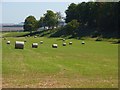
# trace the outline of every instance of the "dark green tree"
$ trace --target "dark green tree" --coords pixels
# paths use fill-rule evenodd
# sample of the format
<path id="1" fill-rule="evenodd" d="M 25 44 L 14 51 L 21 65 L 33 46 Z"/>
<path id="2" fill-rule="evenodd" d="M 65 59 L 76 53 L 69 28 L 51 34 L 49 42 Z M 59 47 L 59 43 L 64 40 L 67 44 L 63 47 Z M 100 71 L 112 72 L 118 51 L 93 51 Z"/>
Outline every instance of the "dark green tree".
<path id="1" fill-rule="evenodd" d="M 43 17 L 42 16 L 38 22 L 38 27 L 41 28 L 39 27 L 44 27 L 45 29 L 45 18 Z"/>
<path id="2" fill-rule="evenodd" d="M 37 25 L 37 21 L 34 16 L 29 16 L 25 19 L 24 26 L 24 31 L 28 31 L 31 32 L 36 30 L 37 28 L 36 23 Z"/>
<path id="3" fill-rule="evenodd" d="M 61 20 L 62 19 L 62 15 L 61 12 L 56 12 L 56 16 L 58 20 Z"/>
<path id="4" fill-rule="evenodd" d="M 61 12 L 56 12 L 57 24 L 57 28 L 58 26 L 62 20 L 63 18 Z"/>
<path id="5" fill-rule="evenodd" d="M 44 22 L 45 26 L 48 26 L 50 30 L 51 27 L 52 29 L 56 26 L 57 26 L 58 19 L 56 13 L 52 12 L 54 11 L 48 10 L 47 9 L 47 13 L 44 14 Z"/>
<path id="6" fill-rule="evenodd" d="M 70 22 L 65 26 L 65 30 L 67 31 L 67 34 L 71 35 L 69 34 L 75 35 L 76 28 L 77 30 L 80 24 L 77 20 L 73 19 L 75 20 L 73 20 Z"/>
<path id="7" fill-rule="evenodd" d="M 68 23 L 74 19 L 75 19 L 80 23 L 82 28 L 84 28 L 89 29 L 88 33 L 92 33 L 97 31 L 100 35 L 102 32 L 105 36 L 105 34 L 109 36 L 109 34 L 113 35 L 113 33 L 117 33 L 118 29 L 119 15 L 119 2 L 108 2 L 110 3 L 106 2 L 81 2 L 83 3 L 75 4 L 74 3 L 70 4 L 70 5 L 66 11 L 66 23 Z M 84 29 L 83 29 L 81 30 L 86 30 Z"/>
<path id="8" fill-rule="evenodd" d="M 77 15 L 76 10 L 76 6 L 78 6 L 74 3 L 71 3 L 66 11 L 65 10 L 66 16 L 66 23 L 67 23 L 73 20 L 74 19 L 78 19 L 76 17 Z"/>

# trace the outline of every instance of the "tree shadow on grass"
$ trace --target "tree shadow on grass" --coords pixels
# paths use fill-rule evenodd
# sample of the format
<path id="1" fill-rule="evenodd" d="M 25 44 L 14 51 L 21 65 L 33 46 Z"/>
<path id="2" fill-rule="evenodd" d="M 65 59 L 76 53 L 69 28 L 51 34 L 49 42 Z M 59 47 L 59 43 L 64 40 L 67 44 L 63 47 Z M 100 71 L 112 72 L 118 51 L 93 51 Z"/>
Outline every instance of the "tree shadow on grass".
<path id="1" fill-rule="evenodd" d="M 33 36 L 37 35 L 37 36 L 42 33 L 46 31 L 36 31 L 31 33 L 30 33 L 19 36 L 16 37 L 22 37 L 29 36 Z"/>

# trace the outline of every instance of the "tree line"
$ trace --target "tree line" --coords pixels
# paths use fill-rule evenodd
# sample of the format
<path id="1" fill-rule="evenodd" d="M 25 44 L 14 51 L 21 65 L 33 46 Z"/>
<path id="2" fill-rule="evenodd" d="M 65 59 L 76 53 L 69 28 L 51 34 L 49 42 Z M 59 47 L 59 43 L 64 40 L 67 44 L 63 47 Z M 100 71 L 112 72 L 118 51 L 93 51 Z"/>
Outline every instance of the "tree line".
<path id="1" fill-rule="evenodd" d="M 66 23 L 68 23 L 72 21 L 73 20 L 77 20 L 80 24 L 80 25 L 79 30 L 81 30 L 80 27 L 84 28 L 91 29 L 88 31 L 90 35 L 91 34 L 93 33 L 96 34 L 103 35 L 103 33 L 109 34 L 110 33 L 116 33 L 117 35 L 119 28 L 120 20 L 119 16 L 120 18 L 120 11 L 119 13 L 120 7 L 120 2 L 86 2 L 88 3 L 83 2 L 82 3 L 76 4 L 75 3 L 71 3 L 65 13 L 66 13 Z M 78 32 L 82 32 L 82 31 L 76 31 Z"/>
<path id="2" fill-rule="evenodd" d="M 113 34 L 117 37 L 118 32 L 120 24 L 120 11 L 119 13 L 120 7 L 120 2 L 83 2 L 78 4 L 72 3 L 70 4 L 65 12 L 66 14 L 65 23 L 66 21 L 67 25 L 60 29 L 67 31 L 66 32 L 65 34 L 70 35 L 70 34 L 74 36 L 80 36 L 81 33 L 85 34 L 88 33 L 90 35 L 97 36 L 101 36 L 105 34 L 109 36 L 109 34 Z M 43 27 L 48 26 L 49 29 L 53 29 L 54 27 L 58 27 L 59 20 L 63 17 L 61 15 L 58 11 L 58 13 L 54 13 L 53 11 L 49 10 L 44 14 L 44 16 L 40 18 L 41 19 L 37 21 L 34 17 L 35 16 L 30 16 L 25 19 L 25 22 L 24 27 L 25 31 L 31 30 L 35 30 L 40 27 Z"/>
<path id="3" fill-rule="evenodd" d="M 62 17 L 61 13 L 59 12 L 54 13 L 54 12 L 50 10 L 46 10 L 48 11 L 42 16 L 44 17 L 40 17 L 40 20 L 35 20 L 37 19 L 33 16 L 31 16 L 31 15 L 26 18 L 24 24 L 24 30 L 27 31 L 31 31 L 29 32 L 37 30 L 38 28 L 43 27 L 45 28 L 47 25 L 48 29 L 54 29 L 54 27 L 58 27 L 58 24 Z"/>

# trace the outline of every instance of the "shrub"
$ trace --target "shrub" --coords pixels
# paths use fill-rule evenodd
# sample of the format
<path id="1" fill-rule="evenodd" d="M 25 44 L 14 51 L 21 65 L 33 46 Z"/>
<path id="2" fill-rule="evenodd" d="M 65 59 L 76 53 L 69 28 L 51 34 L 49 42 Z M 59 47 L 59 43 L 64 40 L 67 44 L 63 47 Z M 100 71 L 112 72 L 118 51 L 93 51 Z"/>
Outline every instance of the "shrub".
<path id="1" fill-rule="evenodd" d="M 94 41 L 102 41 L 104 39 L 101 37 L 96 37 L 98 38 Z"/>

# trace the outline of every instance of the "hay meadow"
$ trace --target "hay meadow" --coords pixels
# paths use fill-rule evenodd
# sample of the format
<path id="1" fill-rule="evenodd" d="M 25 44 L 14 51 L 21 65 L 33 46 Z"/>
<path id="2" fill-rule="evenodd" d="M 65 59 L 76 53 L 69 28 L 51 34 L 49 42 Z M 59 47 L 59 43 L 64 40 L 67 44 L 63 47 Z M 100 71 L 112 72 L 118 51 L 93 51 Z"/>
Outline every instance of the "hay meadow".
<path id="1" fill-rule="evenodd" d="M 2 38 L 2 84 L 3 88 L 9 87 L 12 88 L 18 87 L 21 88 L 117 88 L 118 86 L 118 44 L 114 44 L 110 42 L 106 41 L 97 41 L 88 39 L 84 39 L 85 45 L 80 44 L 84 40 L 70 39 L 66 39 L 65 44 L 66 42 L 66 46 L 62 46 L 63 42 L 62 38 L 54 38 L 40 37 L 34 38 L 34 36 L 28 37 L 27 38 L 23 37 L 10 37 L 12 36 L 6 38 L 6 40 Z M 15 49 L 15 41 L 23 41 L 26 40 L 25 44 L 24 49 Z M 32 48 L 32 43 L 39 43 L 38 48 Z M 54 43 L 58 44 L 58 48 L 52 48 L 52 47 L 53 42 Z M 6 44 L 7 40 L 11 41 L 10 45 Z M 45 42 L 42 44 L 40 44 L 40 40 L 41 41 Z M 69 45 L 69 41 L 70 42 L 74 43 L 71 45 Z M 7 35 L 8 33 L 7 34 L 4 33 L 3 35 Z M 10 32 L 9 33 L 11 35 L 12 35 Z"/>

